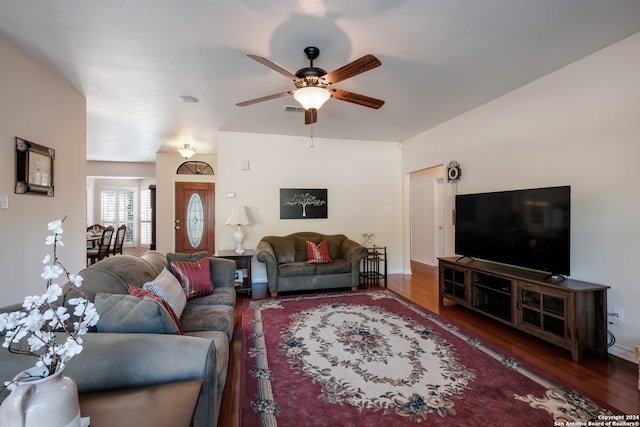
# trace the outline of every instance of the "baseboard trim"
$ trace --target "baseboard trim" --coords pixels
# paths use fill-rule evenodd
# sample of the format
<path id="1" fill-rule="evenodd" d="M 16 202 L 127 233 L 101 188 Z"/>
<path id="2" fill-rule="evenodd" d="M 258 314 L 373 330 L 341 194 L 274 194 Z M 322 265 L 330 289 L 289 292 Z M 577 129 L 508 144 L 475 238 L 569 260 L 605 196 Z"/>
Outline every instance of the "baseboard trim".
<path id="1" fill-rule="evenodd" d="M 634 351 L 626 348 L 615 345 L 608 348 L 608 353 L 615 356 L 616 356 L 634 363 L 638 365 L 638 360 L 635 355 Z"/>

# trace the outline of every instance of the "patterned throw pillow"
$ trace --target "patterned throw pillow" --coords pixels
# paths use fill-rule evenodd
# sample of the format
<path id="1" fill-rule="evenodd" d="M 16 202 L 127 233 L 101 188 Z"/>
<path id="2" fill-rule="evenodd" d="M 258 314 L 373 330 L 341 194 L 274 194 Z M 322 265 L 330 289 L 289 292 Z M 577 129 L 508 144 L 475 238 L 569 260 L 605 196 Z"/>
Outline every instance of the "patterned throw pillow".
<path id="1" fill-rule="evenodd" d="M 178 318 L 180 318 L 187 303 L 186 295 L 178 279 L 170 272 L 165 268 L 153 281 L 145 283 L 142 287 L 144 289 L 150 291 L 168 303 L 173 309 Z"/>
<path id="2" fill-rule="evenodd" d="M 172 267 L 171 267 L 174 262 L 195 262 L 203 258 L 208 257 L 208 252 L 204 251 L 193 253 L 166 253 L 167 264 L 167 268 L 169 272 L 173 273 Z"/>
<path id="3" fill-rule="evenodd" d="M 169 303 L 163 299 L 159 296 L 148 290 L 136 287 L 132 285 L 128 285 L 128 294 L 135 297 L 142 298 L 147 297 L 152 299 L 162 304 L 169 314 L 174 322 L 178 330 L 178 335 L 183 335 L 184 333 L 183 329 L 180 322 L 179 318 Z"/>
<path id="4" fill-rule="evenodd" d="M 317 244 L 310 241 L 305 241 L 307 253 L 307 263 L 331 263 L 332 261 L 329 252 L 329 247 L 326 239 Z"/>
<path id="5" fill-rule="evenodd" d="M 212 294 L 214 293 L 214 286 L 211 278 L 209 258 L 207 257 L 195 262 L 173 262 L 171 266 L 174 274 L 182 286 L 185 292 L 187 300 Z"/>

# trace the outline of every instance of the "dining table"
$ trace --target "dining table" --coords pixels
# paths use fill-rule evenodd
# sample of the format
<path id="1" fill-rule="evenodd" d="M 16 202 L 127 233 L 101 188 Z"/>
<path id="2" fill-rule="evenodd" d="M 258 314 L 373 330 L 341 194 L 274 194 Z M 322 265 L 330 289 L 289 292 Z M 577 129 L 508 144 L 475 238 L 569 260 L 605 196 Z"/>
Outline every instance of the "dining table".
<path id="1" fill-rule="evenodd" d="M 102 237 L 101 233 L 97 235 L 92 233 L 87 233 L 86 238 L 87 244 L 87 248 L 95 248 L 96 246 L 100 241 Z"/>

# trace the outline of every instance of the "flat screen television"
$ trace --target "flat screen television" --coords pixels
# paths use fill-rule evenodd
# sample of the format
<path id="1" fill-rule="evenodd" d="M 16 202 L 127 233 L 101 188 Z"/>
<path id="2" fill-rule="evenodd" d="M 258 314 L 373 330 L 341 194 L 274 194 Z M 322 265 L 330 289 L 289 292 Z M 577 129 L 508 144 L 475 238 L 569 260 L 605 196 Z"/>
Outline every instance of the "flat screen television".
<path id="1" fill-rule="evenodd" d="M 484 193 L 457 195 L 455 202 L 455 251 L 459 255 L 523 267 L 559 275 L 570 275 L 570 186 L 553 187 Z"/>

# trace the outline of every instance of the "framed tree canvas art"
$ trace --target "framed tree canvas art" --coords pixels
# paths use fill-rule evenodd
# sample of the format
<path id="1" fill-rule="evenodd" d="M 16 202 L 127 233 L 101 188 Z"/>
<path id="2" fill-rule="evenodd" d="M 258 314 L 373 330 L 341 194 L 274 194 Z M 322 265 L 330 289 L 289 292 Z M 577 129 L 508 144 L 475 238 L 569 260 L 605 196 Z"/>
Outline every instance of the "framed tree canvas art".
<path id="1" fill-rule="evenodd" d="M 327 218 L 327 189 L 302 189 L 280 188 L 280 219 L 299 219 L 322 218 Z"/>

